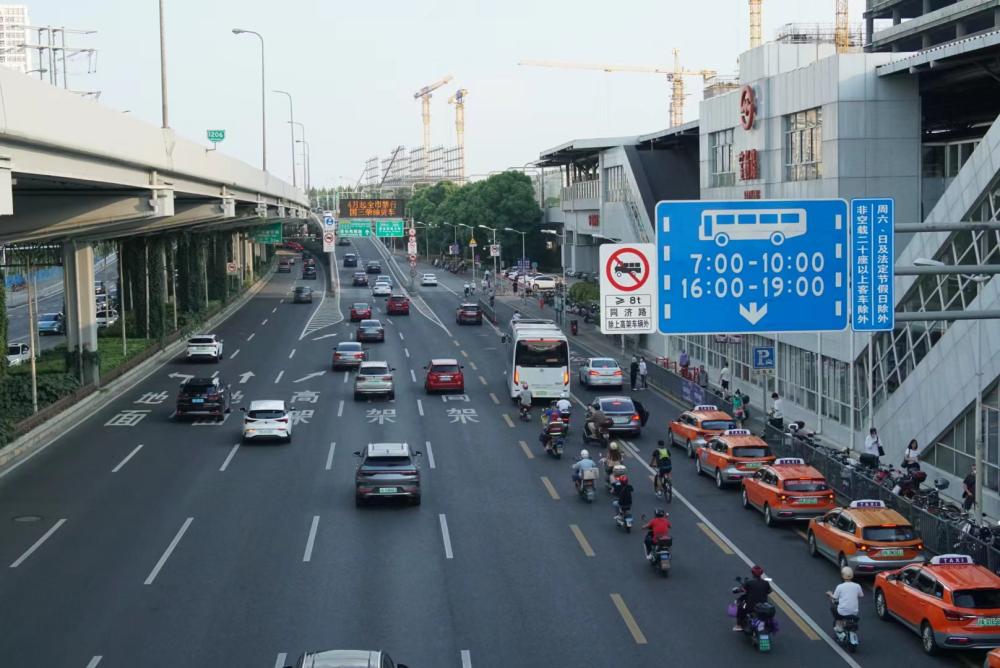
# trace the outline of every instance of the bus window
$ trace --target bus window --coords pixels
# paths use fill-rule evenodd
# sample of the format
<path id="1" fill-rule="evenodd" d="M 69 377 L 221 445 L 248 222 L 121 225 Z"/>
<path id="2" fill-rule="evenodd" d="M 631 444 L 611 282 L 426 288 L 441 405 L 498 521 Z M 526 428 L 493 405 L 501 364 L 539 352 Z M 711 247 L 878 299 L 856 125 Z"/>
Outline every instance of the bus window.
<path id="1" fill-rule="evenodd" d="M 718 225 L 731 225 L 735 224 L 735 216 L 726 214 L 721 214 L 716 217 L 715 223 Z"/>
<path id="2" fill-rule="evenodd" d="M 551 340 L 537 340 L 533 341 L 519 341 L 515 353 L 515 365 L 525 367 L 563 367 L 568 366 L 568 346 L 565 341 Z"/>
<path id="3" fill-rule="evenodd" d="M 784 224 L 798 224 L 800 221 L 800 217 L 799 213 L 781 213 L 781 222 Z"/>
<path id="4" fill-rule="evenodd" d="M 763 225 L 774 225 L 778 224 L 778 218 L 777 214 L 770 213 L 760 214 L 760 223 Z"/>
<path id="5" fill-rule="evenodd" d="M 757 224 L 758 220 L 758 216 L 754 214 L 740 214 L 737 221 L 741 225 L 752 225 Z"/>

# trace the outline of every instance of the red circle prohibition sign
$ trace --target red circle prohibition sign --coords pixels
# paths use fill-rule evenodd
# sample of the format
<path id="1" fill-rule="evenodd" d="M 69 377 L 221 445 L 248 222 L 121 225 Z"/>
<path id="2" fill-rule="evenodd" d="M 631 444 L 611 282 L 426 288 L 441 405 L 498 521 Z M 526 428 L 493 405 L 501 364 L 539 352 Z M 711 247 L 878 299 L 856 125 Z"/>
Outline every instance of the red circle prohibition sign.
<path id="1" fill-rule="evenodd" d="M 623 248 L 612 254 L 608 259 L 605 269 L 605 274 L 612 286 L 619 290 L 626 292 L 634 291 L 642 287 L 649 278 L 650 269 L 648 259 L 637 250 L 629 248 Z M 636 255 L 642 265 L 641 272 L 637 272 L 620 259 L 624 255 Z M 616 281 L 616 276 L 623 277 L 631 280 L 633 284 L 629 284 L 625 281 Z"/>

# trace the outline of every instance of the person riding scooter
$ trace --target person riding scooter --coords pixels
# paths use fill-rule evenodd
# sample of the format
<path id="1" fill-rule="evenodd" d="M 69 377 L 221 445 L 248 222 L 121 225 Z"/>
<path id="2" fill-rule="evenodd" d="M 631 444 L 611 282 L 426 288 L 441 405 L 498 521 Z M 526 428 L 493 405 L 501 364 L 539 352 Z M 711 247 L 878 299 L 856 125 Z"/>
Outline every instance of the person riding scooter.
<path id="1" fill-rule="evenodd" d="M 589 450 L 583 449 L 580 452 L 578 460 L 573 464 L 573 482 L 578 492 L 580 489 L 582 474 L 583 471 L 596 468 L 597 466 L 595 462 L 590 458 Z"/>
<path id="2" fill-rule="evenodd" d="M 841 570 L 842 583 L 837 586 L 834 591 L 826 593 L 831 603 L 831 610 L 833 615 L 835 631 L 842 632 L 844 619 L 848 617 L 859 617 L 859 600 L 864 596 L 862 587 L 853 581 L 854 573 L 852 568 L 844 566 Z"/>
<path id="3" fill-rule="evenodd" d="M 609 437 L 608 429 L 614 423 L 603 411 L 599 409 L 589 409 L 587 417 L 584 426 L 585 432 L 591 439 L 596 440 L 607 441 Z"/>
<path id="4" fill-rule="evenodd" d="M 644 540 L 645 550 L 647 559 L 651 558 L 654 542 L 658 542 L 662 539 L 670 539 L 671 524 L 669 520 L 669 515 L 662 509 L 655 509 L 655 517 L 646 523 L 643 528 L 648 530 Z"/>
<path id="5" fill-rule="evenodd" d="M 562 439 L 565 435 L 565 424 L 557 417 L 546 422 L 539 437 L 540 442 L 548 453 L 551 450 L 556 439 Z"/>
<path id="6" fill-rule="evenodd" d="M 617 500 L 614 502 L 618 510 L 616 519 L 620 518 L 624 519 L 626 515 L 630 513 L 633 502 L 633 487 L 628 481 L 626 476 L 624 482 L 619 482 L 619 487 L 617 493 Z"/>
<path id="7" fill-rule="evenodd" d="M 763 579 L 764 571 L 758 564 L 751 568 L 751 578 L 742 583 L 742 592 L 737 601 L 737 624 L 733 627 L 732 631 L 743 631 L 749 611 L 753 609 L 758 604 L 767 602 L 771 591 L 771 585 L 767 580 Z"/>
<path id="8" fill-rule="evenodd" d="M 609 444 L 607 456 L 603 460 L 605 474 L 610 475 L 615 467 L 623 462 L 623 454 L 621 446 L 618 441 L 613 441 Z"/>
<path id="9" fill-rule="evenodd" d="M 530 419 L 530 410 L 532 405 L 533 397 L 528 384 L 525 380 L 522 384 L 518 397 L 519 401 L 520 416 L 522 420 Z"/>

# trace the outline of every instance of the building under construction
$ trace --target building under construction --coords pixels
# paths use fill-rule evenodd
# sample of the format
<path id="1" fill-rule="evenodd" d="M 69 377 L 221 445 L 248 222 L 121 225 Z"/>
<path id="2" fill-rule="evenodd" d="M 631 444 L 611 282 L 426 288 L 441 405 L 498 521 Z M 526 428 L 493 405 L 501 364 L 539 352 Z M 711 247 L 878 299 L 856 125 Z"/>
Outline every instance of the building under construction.
<path id="1" fill-rule="evenodd" d="M 433 184 L 443 181 L 462 183 L 461 152 L 459 146 L 433 146 L 426 155 L 423 147 L 408 148 L 399 146 L 383 157 L 373 156 L 366 161 L 360 185 L 364 190 L 385 190 L 412 189 L 418 185 Z"/>

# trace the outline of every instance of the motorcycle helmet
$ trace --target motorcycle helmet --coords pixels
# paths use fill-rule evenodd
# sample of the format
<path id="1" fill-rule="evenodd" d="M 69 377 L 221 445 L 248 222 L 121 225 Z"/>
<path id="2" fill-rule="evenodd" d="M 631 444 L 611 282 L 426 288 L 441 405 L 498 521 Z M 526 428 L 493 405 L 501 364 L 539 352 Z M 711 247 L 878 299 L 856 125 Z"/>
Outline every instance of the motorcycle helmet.
<path id="1" fill-rule="evenodd" d="M 580 452 L 580 458 L 583 459 L 588 459 L 590 456 L 589 451 L 583 448 Z"/>
<path id="2" fill-rule="evenodd" d="M 523 381 L 521 386 L 522 386 L 523 389 L 527 389 L 528 388 L 528 384 L 527 381 Z"/>
<path id="3" fill-rule="evenodd" d="M 751 570 L 751 575 L 756 578 L 760 578 L 764 573 L 764 569 L 758 565 L 754 565 Z"/>
<path id="4" fill-rule="evenodd" d="M 844 580 L 852 580 L 854 576 L 853 568 L 845 567 L 841 569 L 841 575 Z"/>
<path id="5" fill-rule="evenodd" d="M 611 450 L 616 451 L 619 449 L 619 445 L 617 441 L 610 443 L 609 448 Z"/>
<path id="6" fill-rule="evenodd" d="M 667 514 L 662 508 L 657 508 L 655 511 L 655 517 L 660 518 L 664 518 L 668 515 Z"/>

